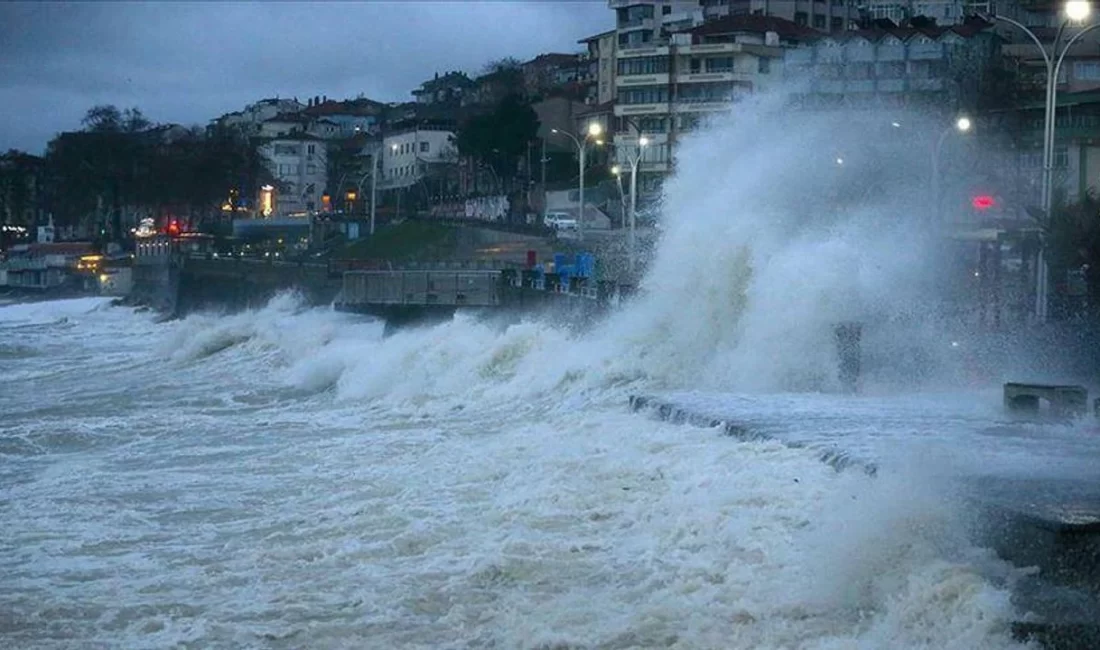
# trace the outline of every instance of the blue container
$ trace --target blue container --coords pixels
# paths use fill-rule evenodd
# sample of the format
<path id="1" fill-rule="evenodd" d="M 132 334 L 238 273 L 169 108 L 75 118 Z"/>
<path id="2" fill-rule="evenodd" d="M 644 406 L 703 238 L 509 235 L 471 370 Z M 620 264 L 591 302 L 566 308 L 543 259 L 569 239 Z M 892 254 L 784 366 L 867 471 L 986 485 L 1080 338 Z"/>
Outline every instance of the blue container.
<path id="1" fill-rule="evenodd" d="M 566 255 L 561 253 L 555 253 L 553 257 L 555 270 L 559 270 L 566 265 Z"/>

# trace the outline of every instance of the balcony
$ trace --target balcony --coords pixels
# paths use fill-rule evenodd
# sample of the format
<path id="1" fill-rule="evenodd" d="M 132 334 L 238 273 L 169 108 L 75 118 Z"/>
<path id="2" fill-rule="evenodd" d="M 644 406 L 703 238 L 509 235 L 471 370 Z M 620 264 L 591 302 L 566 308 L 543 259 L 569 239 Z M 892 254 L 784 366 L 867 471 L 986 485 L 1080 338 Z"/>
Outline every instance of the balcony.
<path id="1" fill-rule="evenodd" d="M 621 22 L 617 26 L 618 31 L 625 31 L 642 28 L 647 29 L 654 29 L 654 19 L 650 17 L 651 18 L 637 18 Z"/>
<path id="2" fill-rule="evenodd" d="M 701 55 L 742 52 L 742 45 L 738 43 L 705 43 L 679 46 L 677 49 L 677 54 L 690 55 Z"/>
<path id="3" fill-rule="evenodd" d="M 625 58 L 649 56 L 666 56 L 670 53 L 667 45 L 652 43 L 619 45 L 616 54 L 617 58 Z"/>
<path id="4" fill-rule="evenodd" d="M 811 48 L 796 48 L 785 51 L 785 59 L 787 63 L 803 63 L 808 64 L 812 62 L 814 58 L 814 50 Z"/>
<path id="5" fill-rule="evenodd" d="M 877 61 L 902 61 L 906 59 L 905 45 L 879 45 L 876 57 Z"/>
<path id="6" fill-rule="evenodd" d="M 730 110 L 732 106 L 733 100 L 716 100 L 694 101 L 680 101 L 675 104 L 675 112 L 680 113 L 704 113 L 726 111 Z"/>
<path id="7" fill-rule="evenodd" d="M 813 84 L 813 91 L 820 93 L 835 93 L 839 94 L 844 92 L 844 81 L 840 80 L 822 79 L 817 79 Z"/>
<path id="8" fill-rule="evenodd" d="M 676 75 L 676 82 L 681 84 L 688 83 L 738 82 L 751 82 L 755 79 L 756 75 L 740 72 L 733 72 L 733 70 L 721 72 L 693 73 L 681 74 Z"/>
<path id="9" fill-rule="evenodd" d="M 858 44 L 858 45 L 846 47 L 846 60 L 850 62 L 871 62 L 876 60 L 875 47 Z"/>
<path id="10" fill-rule="evenodd" d="M 664 114 L 669 112 L 669 106 L 667 102 L 662 102 L 658 103 L 636 104 L 616 104 L 614 108 L 614 114 L 617 116 L 636 115 L 655 114 Z"/>
<path id="11" fill-rule="evenodd" d="M 878 92 L 904 92 L 905 88 L 905 79 L 879 79 L 876 83 Z"/>
<path id="12" fill-rule="evenodd" d="M 875 80 L 865 79 L 863 80 L 847 80 L 844 85 L 845 92 L 850 93 L 871 93 L 875 91 Z"/>
<path id="13" fill-rule="evenodd" d="M 649 85 L 667 85 L 669 82 L 669 76 L 666 72 L 665 74 L 633 75 L 621 75 L 616 77 L 616 85 L 622 87 Z"/>
<path id="14" fill-rule="evenodd" d="M 669 165 L 667 161 L 639 161 L 639 172 L 665 172 L 669 170 Z"/>
<path id="15" fill-rule="evenodd" d="M 921 79 L 910 79 L 909 84 L 910 90 L 915 91 L 940 91 L 944 89 L 944 80 L 937 78 L 927 78 Z"/>
<path id="16" fill-rule="evenodd" d="M 911 44 L 909 51 L 909 60 L 934 60 L 944 58 L 944 49 L 942 44 L 935 43 L 929 44 Z"/>

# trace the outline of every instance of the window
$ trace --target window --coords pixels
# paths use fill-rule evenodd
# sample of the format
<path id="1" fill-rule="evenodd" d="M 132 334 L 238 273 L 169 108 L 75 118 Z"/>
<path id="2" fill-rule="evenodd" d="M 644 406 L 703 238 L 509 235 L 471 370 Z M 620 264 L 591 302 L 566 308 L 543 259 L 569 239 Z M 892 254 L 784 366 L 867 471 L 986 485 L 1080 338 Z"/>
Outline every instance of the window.
<path id="1" fill-rule="evenodd" d="M 662 7 L 662 15 L 670 15 L 671 13 L 672 8 L 670 5 L 666 5 Z"/>
<path id="2" fill-rule="evenodd" d="M 313 164 L 307 164 L 306 169 L 306 173 L 312 175 L 312 174 L 316 174 L 316 166 Z"/>
<path id="3" fill-rule="evenodd" d="M 665 133 L 667 130 L 667 119 L 658 117 L 643 117 L 636 120 L 638 130 L 642 133 Z M 624 128 L 623 130 L 628 130 Z"/>
<path id="4" fill-rule="evenodd" d="M 618 66 L 618 75 L 627 75 L 666 74 L 669 69 L 667 57 L 640 57 L 638 58 L 624 59 L 619 61 Z"/>
<path id="5" fill-rule="evenodd" d="M 831 26 L 830 24 L 831 31 L 839 31 L 843 30 L 843 26 L 844 22 L 843 18 L 839 17 L 832 17 L 831 20 Z"/>
<path id="6" fill-rule="evenodd" d="M 815 14 L 813 17 L 813 27 L 817 29 L 824 29 L 826 25 L 826 17 L 821 14 Z"/>
<path id="7" fill-rule="evenodd" d="M 425 153 L 429 152 L 430 147 L 430 143 L 426 141 L 420 143 L 420 151 L 421 153 Z"/>
<path id="8" fill-rule="evenodd" d="M 699 74 L 702 70 L 701 63 L 701 59 L 697 58 L 691 58 L 689 65 L 689 72 L 692 74 Z"/>
<path id="9" fill-rule="evenodd" d="M 636 104 L 659 103 L 668 102 L 668 90 L 667 86 L 644 86 L 646 87 L 628 88 L 622 89 L 619 94 L 619 100 L 624 104 Z"/>
<path id="10" fill-rule="evenodd" d="M 709 73 L 728 72 L 732 72 L 734 68 L 734 61 L 733 57 L 716 57 L 706 59 L 706 71 Z"/>
<path id="11" fill-rule="evenodd" d="M 770 74 L 770 58 L 766 57 L 758 57 L 758 74 Z"/>
<path id="12" fill-rule="evenodd" d="M 1075 61 L 1073 67 L 1073 75 L 1075 79 L 1082 80 L 1089 80 L 1091 81 L 1100 80 L 1100 61 Z"/>
<path id="13" fill-rule="evenodd" d="M 315 145 L 311 144 L 307 146 L 307 152 L 310 156 L 315 154 Z"/>
<path id="14" fill-rule="evenodd" d="M 794 22 L 799 25 L 803 26 L 807 26 L 808 22 L 808 14 L 805 12 L 795 12 L 794 18 Z"/>
<path id="15" fill-rule="evenodd" d="M 298 147 L 294 145 L 274 145 L 274 155 L 298 155 L 299 151 Z"/>

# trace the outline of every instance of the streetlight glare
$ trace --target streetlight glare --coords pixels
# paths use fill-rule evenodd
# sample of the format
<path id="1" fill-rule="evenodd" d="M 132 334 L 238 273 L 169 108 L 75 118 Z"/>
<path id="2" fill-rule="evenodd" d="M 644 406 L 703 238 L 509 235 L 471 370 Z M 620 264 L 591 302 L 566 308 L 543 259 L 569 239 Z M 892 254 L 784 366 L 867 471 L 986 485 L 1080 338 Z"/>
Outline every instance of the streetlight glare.
<path id="1" fill-rule="evenodd" d="M 970 119 L 966 117 L 961 117 L 957 120 L 956 125 L 957 129 L 961 132 L 968 132 L 972 127 L 972 123 Z"/>
<path id="2" fill-rule="evenodd" d="M 611 167 L 611 173 L 616 176 L 619 175 L 621 170 L 619 165 L 615 165 Z"/>
<path id="3" fill-rule="evenodd" d="M 1067 17 L 1072 20 L 1078 22 L 1084 21 L 1091 14 L 1091 5 L 1085 0 L 1071 0 L 1066 3 L 1065 10 Z"/>
<path id="4" fill-rule="evenodd" d="M 642 136 L 639 140 L 638 142 L 639 146 L 646 147 L 649 143 L 648 138 Z"/>
<path id="5" fill-rule="evenodd" d="M 593 122 L 589 124 L 587 131 L 589 135 L 594 137 L 599 136 L 602 132 L 602 126 L 597 122 Z"/>
<path id="6" fill-rule="evenodd" d="M 555 128 L 552 128 L 551 131 L 551 133 L 555 133 L 555 134 L 559 133 L 559 130 Z"/>

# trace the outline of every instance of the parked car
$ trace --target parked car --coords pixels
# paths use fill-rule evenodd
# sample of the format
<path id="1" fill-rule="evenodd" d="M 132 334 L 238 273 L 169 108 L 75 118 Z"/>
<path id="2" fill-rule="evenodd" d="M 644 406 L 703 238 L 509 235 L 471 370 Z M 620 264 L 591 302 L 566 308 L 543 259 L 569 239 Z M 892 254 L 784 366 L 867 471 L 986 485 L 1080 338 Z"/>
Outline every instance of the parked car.
<path id="1" fill-rule="evenodd" d="M 567 213 L 561 212 L 548 212 L 544 220 L 545 225 L 559 231 L 566 230 L 578 230 L 579 226 L 577 220 Z"/>

